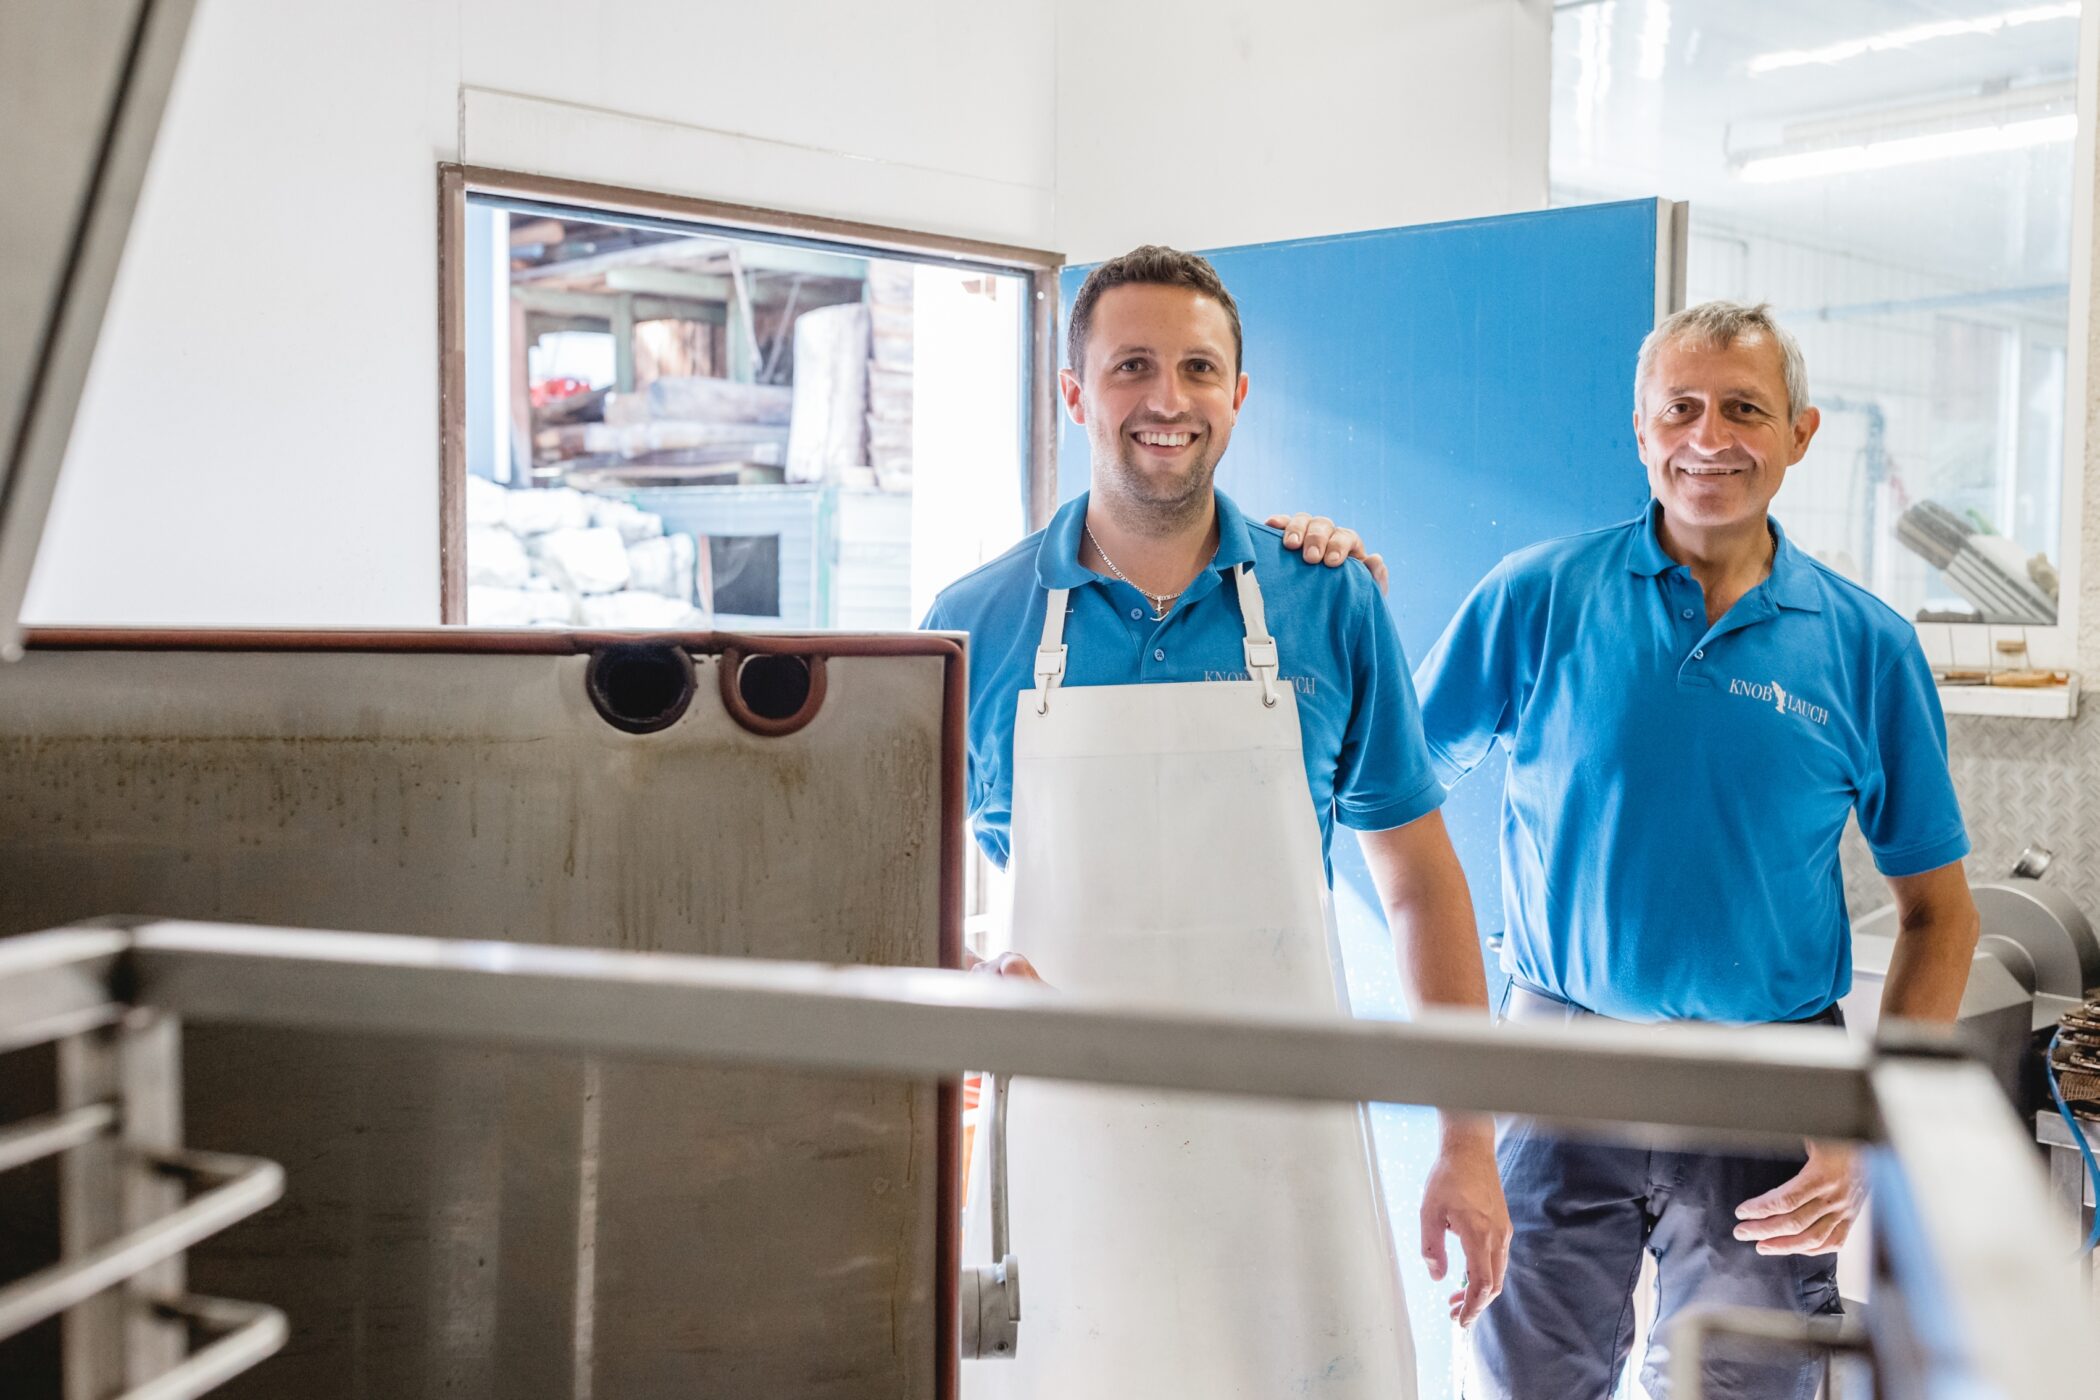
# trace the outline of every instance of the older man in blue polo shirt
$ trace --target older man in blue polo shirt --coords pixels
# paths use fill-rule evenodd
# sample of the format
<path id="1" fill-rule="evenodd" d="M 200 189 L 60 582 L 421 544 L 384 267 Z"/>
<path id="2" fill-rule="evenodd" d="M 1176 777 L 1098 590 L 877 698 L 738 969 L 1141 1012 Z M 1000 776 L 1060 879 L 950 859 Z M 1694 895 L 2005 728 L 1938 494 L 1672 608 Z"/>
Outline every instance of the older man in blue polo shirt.
<path id="1" fill-rule="evenodd" d="M 1946 735 L 1932 679 L 1911 625 L 1867 591 L 1803 554 L 1768 515 L 1768 505 L 1819 426 L 1798 347 L 1765 310 L 1716 301 L 1670 316 L 1645 341 L 1637 363 L 1635 428 L 1654 498 L 1631 522 L 1534 546 L 1506 557 L 1475 590 L 1416 672 L 1430 754 L 1452 784 L 1499 744 L 1509 752 L 1501 840 L 1511 1018 L 1833 1024 L 1852 969 L 1838 846 L 1854 815 L 1900 908 L 1902 930 L 1882 1003 L 1884 1016 L 1948 1021 L 1957 1011 L 1978 929 L 1961 862 L 1969 847 L 1946 765 Z M 1815 1142 L 1793 1159 L 1632 1148 L 1563 1140 L 1521 1122 L 1507 1129 L 1498 1149 L 1516 1232 L 1505 1293 L 1477 1330 L 1468 1396 L 1604 1400 L 1631 1350 L 1633 1291 L 1645 1249 L 1658 1263 L 1657 1323 L 1641 1377 L 1651 1397 L 1663 1397 L 1669 1320 L 1697 1303 L 1749 1304 L 1813 1314 L 1839 1311 L 1833 1257 L 1862 1201 L 1851 1152 Z M 1810 1359 L 1734 1351 L 1707 1363 L 1708 1397 L 1811 1397 L 1817 1378 Z"/>
<path id="2" fill-rule="evenodd" d="M 1305 567 L 1272 528 L 1250 523 L 1212 481 L 1248 388 L 1235 302 L 1203 258 L 1148 246 L 1095 268 L 1072 305 L 1062 395 L 1092 447 L 1091 492 L 1061 509 L 1047 529 L 942 592 L 925 625 L 970 634 L 969 806 L 981 845 L 1014 873 L 1013 949 L 991 966 L 1072 989 L 1197 1006 L 1347 1011 L 1335 956 L 1326 851 L 1335 822 L 1358 831 L 1394 930 L 1405 982 L 1418 1002 L 1482 1008 L 1487 1000 L 1468 893 L 1438 812 L 1444 791 L 1431 768 L 1398 635 L 1371 575 L 1363 566 Z M 971 1393 L 1039 1398 L 1319 1394 L 1377 1400 L 1414 1395 L 1412 1344 L 1360 1112 L 1350 1107 L 1260 1104 L 1019 1082 L 1008 1111 L 1013 1239 L 1027 1266 L 1027 1336 L 1015 1359 L 980 1366 Z M 1496 1294 L 1508 1233 L 1488 1124 L 1453 1116 L 1421 1204 L 1421 1249 L 1442 1277 L 1447 1229 L 1460 1237 L 1468 1278 L 1449 1306 L 1469 1322 Z"/>

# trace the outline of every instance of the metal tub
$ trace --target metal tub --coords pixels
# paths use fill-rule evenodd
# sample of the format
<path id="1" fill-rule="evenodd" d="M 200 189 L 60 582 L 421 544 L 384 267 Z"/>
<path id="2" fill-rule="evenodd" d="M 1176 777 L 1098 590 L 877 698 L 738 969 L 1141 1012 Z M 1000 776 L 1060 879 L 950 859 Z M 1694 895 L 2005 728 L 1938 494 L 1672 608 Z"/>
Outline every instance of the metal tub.
<path id="1" fill-rule="evenodd" d="M 34 634 L 26 660 L 0 669 L 0 933 L 49 927 L 97 915 L 145 914 L 597 947 L 932 967 L 960 959 L 963 675 L 959 645 L 933 636 L 761 638 L 428 631 L 312 634 L 70 631 Z M 350 1400 L 378 1397 L 928 1396 L 953 1392 L 958 1131 L 954 1086 L 520 1052 L 306 1032 L 194 1027 L 186 1038 L 187 1140 L 284 1163 L 285 1203 L 192 1255 L 194 1287 L 273 1302 L 291 1315 L 291 1345 L 228 1394 Z M 56 1254 L 57 1238 L 26 1227 L 0 1239 L 13 1275 Z M 50 1333 L 0 1356 L 10 1376 L 54 1373 Z M 17 1063 L 2 1085 L 14 1114 L 35 1110 L 47 1075 Z M 6 1211 L 17 1223 L 57 1216 L 18 1194 Z"/>

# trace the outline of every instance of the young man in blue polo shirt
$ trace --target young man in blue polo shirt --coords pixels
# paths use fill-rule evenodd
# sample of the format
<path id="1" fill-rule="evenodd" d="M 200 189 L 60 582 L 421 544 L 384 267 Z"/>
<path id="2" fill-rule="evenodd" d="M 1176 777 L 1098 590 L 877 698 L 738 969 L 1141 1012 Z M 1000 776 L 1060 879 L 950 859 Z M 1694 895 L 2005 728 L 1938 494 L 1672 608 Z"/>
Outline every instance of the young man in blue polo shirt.
<path id="1" fill-rule="evenodd" d="M 1015 875 L 1013 949 L 990 967 L 1067 988 L 1210 1007 L 1259 1006 L 1347 1012 L 1333 947 L 1327 847 L 1335 821 L 1358 831 L 1393 927 L 1404 978 L 1417 1002 L 1486 1009 L 1469 896 L 1437 810 L 1441 802 L 1396 629 L 1366 568 L 1309 568 L 1212 485 L 1248 388 L 1236 305 L 1204 259 L 1148 246 L 1097 267 L 1072 305 L 1062 396 L 1091 443 L 1091 488 L 1036 535 L 942 592 L 924 625 L 970 634 L 969 806 L 980 844 Z M 1291 1393 L 1313 1380 L 1324 1394 L 1382 1400 L 1414 1394 L 1412 1347 L 1360 1114 L 1352 1108 L 1250 1104 L 1018 1082 L 1008 1114 L 1013 1240 L 1027 1262 L 1029 1338 L 1015 1359 L 980 1366 L 972 1392 L 1044 1398 Z M 1496 1293 L 1508 1236 L 1488 1124 L 1452 1116 L 1423 1198 L 1420 1248 L 1441 1278 L 1447 1229 L 1460 1237 L 1468 1282 L 1450 1301 L 1452 1315 L 1469 1323 Z"/>
<path id="2" fill-rule="evenodd" d="M 1801 553 L 1768 516 L 1768 505 L 1819 426 L 1798 348 L 1763 309 L 1713 302 L 1671 316 L 1644 343 L 1637 366 L 1635 427 L 1654 498 L 1632 522 L 1531 547 L 1506 557 L 1475 590 L 1416 673 L 1430 753 L 1453 784 L 1499 743 L 1509 752 L 1501 843 L 1511 1018 L 1833 1023 L 1852 971 L 1838 847 L 1848 816 L 1855 816 L 1903 915 L 1882 1015 L 1950 1021 L 1957 1011 L 1978 931 L 1961 861 L 1969 847 L 1947 769 L 1945 724 L 1912 626 L 1868 592 Z M 1814 1142 L 1793 1159 L 1639 1149 L 1566 1141 L 1518 1122 L 1498 1149 L 1516 1232 L 1505 1294 L 1476 1331 L 1469 1396 L 1604 1400 L 1632 1343 L 1632 1295 L 1644 1248 L 1658 1259 L 1657 1317 L 1642 1382 L 1661 1400 L 1669 1320 L 1693 1304 L 1746 1304 L 1820 1314 L 1839 1311 L 1833 1258 L 1863 1200 L 1852 1153 Z M 1733 1351 L 1707 1365 L 1708 1397 L 1802 1397 L 1815 1392 L 1814 1360 Z"/>

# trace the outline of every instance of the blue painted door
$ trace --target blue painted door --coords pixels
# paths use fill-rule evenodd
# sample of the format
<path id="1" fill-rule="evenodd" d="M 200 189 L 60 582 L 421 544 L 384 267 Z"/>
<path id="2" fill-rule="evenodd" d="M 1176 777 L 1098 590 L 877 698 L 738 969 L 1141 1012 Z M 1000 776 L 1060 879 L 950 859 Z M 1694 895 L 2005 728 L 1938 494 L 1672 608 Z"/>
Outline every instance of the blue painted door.
<path id="1" fill-rule="evenodd" d="M 1357 528 L 1392 568 L 1389 602 L 1409 657 L 1423 655 L 1469 590 L 1503 554 L 1529 543 L 1629 518 L 1648 496 L 1631 429 L 1634 356 L 1654 317 L 1657 203 L 1646 200 L 1219 250 L 1208 254 L 1241 307 L 1250 393 L 1217 481 L 1251 515 L 1304 509 Z M 1381 1160 L 1415 1329 L 1425 1399 L 1452 1394 L 1453 1339 L 1441 1300 L 1449 1285 L 1432 1285 L 1418 1257 L 1417 1207 L 1436 1132 L 1431 1110 L 1382 1106 L 1375 1111 Z M 1353 1002 L 1358 1015 L 1397 1017 L 1401 1010 L 1391 944 L 1374 890 L 1353 841 L 1334 843 L 1337 903 Z M 1444 812 L 1471 887 L 1483 936 L 1502 928 L 1497 838 L 1502 784 L 1498 757 L 1453 791 Z M 1061 498 L 1086 490 L 1090 465 L 1085 434 L 1066 422 L 1058 460 Z M 1068 306 L 1087 267 L 1065 272 L 1062 302 Z"/>

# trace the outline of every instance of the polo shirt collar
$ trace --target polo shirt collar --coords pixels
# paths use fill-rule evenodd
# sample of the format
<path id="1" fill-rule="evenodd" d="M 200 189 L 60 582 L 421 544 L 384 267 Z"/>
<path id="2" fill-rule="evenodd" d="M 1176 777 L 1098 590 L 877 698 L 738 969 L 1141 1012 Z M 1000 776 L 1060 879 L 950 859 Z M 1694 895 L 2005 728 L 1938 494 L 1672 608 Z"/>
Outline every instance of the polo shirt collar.
<path id="1" fill-rule="evenodd" d="M 1059 509 L 1044 532 L 1037 551 L 1037 576 L 1045 589 L 1072 589 L 1099 581 L 1099 576 L 1079 563 L 1080 545 L 1090 493 L 1083 493 Z M 1256 560 L 1252 535 L 1245 518 L 1225 492 L 1214 492 L 1220 532 L 1219 544 L 1212 570 L 1221 572 Z"/>
<path id="2" fill-rule="evenodd" d="M 1771 574 L 1763 586 L 1773 605 L 1791 610 L 1821 612 L 1821 603 L 1812 563 L 1788 538 L 1779 523 L 1768 515 L 1767 522 L 1776 542 Z M 1677 565 L 1663 549 L 1659 539 L 1661 503 L 1652 498 L 1629 538 L 1626 565 L 1631 574 L 1652 578 Z"/>
<path id="3" fill-rule="evenodd" d="M 1767 518 L 1777 543 L 1771 573 L 1767 583 L 1768 592 L 1774 603 L 1783 609 L 1811 612 L 1821 612 L 1821 592 L 1813 561 L 1791 542 L 1777 521 Z"/>
<path id="4" fill-rule="evenodd" d="M 1629 571 L 1639 576 L 1655 577 L 1674 567 L 1676 563 L 1661 547 L 1659 537 L 1661 510 L 1659 500 L 1652 498 L 1629 534 L 1627 565 Z"/>

